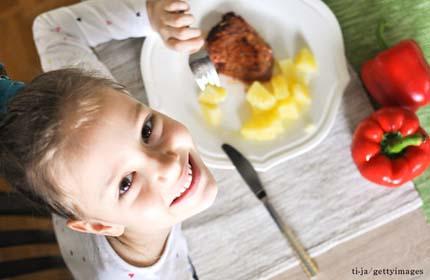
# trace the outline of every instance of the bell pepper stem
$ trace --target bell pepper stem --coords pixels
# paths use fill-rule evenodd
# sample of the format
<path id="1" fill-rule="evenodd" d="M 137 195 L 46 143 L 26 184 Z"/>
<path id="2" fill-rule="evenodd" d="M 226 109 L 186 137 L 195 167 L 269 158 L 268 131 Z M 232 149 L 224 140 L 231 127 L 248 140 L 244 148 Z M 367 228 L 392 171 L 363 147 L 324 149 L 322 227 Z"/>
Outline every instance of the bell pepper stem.
<path id="1" fill-rule="evenodd" d="M 424 139 L 423 135 L 419 134 L 413 134 L 415 135 L 410 135 L 406 137 L 393 140 L 392 142 L 388 143 L 386 147 L 385 146 L 385 151 L 389 154 L 397 154 L 401 152 L 406 148 L 410 146 L 417 146 L 421 145 L 424 140 Z"/>
<path id="2" fill-rule="evenodd" d="M 386 20 L 384 19 L 382 19 L 378 24 L 377 30 L 376 34 L 377 40 L 379 44 L 382 49 L 388 49 L 389 47 L 386 41 L 384 34 L 386 26 Z"/>

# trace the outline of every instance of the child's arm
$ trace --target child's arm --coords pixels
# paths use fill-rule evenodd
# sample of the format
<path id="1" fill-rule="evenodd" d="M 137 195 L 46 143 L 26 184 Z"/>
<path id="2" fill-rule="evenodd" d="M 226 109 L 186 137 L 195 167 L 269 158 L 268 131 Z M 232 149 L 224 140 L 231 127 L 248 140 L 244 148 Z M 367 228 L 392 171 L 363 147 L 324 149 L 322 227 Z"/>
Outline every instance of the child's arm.
<path id="1" fill-rule="evenodd" d="M 183 8 L 184 5 L 174 3 L 184 3 L 188 6 L 187 2 L 175 0 L 159 0 L 155 1 L 135 0 L 110 1 L 106 0 L 90 0 L 78 4 L 53 10 L 38 16 L 35 20 L 33 26 L 33 33 L 36 46 L 40 57 L 43 70 L 48 71 L 68 67 L 81 67 L 90 70 L 98 70 L 108 77 L 112 77 L 109 71 L 97 58 L 91 48 L 114 39 L 119 40 L 134 37 L 144 37 L 153 32 L 158 31 L 166 44 L 178 50 L 190 51 L 202 45 L 200 31 L 188 28 L 184 24 L 190 24 L 190 15 L 177 13 L 177 9 Z M 168 26 L 177 24 L 176 27 Z"/>

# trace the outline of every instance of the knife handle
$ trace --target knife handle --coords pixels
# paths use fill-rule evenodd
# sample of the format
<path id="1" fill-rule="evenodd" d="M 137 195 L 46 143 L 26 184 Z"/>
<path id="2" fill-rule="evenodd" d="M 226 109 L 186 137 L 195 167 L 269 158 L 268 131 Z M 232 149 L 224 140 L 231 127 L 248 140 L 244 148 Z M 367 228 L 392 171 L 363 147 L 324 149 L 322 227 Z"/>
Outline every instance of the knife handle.
<path id="1" fill-rule="evenodd" d="M 267 197 L 263 197 L 261 200 L 279 228 L 285 236 L 292 247 L 297 256 L 300 260 L 303 269 L 309 278 L 315 277 L 319 270 L 316 263 L 310 256 L 298 239 L 291 228 L 287 224 L 282 222 L 281 218 L 279 216 L 273 208 L 270 203 L 268 203 Z"/>

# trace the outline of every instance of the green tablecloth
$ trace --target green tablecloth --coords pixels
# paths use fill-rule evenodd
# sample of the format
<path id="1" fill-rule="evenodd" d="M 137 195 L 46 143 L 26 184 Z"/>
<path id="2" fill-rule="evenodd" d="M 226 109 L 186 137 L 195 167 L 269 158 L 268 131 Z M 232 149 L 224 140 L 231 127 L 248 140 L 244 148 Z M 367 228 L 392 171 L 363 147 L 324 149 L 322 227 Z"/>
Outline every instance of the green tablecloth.
<path id="1" fill-rule="evenodd" d="M 376 28 L 378 24 L 382 19 L 386 20 L 387 24 L 385 35 L 388 44 L 392 45 L 403 39 L 412 38 L 418 41 L 428 60 L 430 57 L 430 0 L 324 0 L 337 17 L 342 29 L 345 45 L 347 58 L 354 67 L 356 71 L 359 71 L 362 62 L 374 56 L 377 52 L 381 50 L 377 42 L 376 35 Z M 430 221 L 430 168 L 425 173 L 414 181 L 417 190 L 421 196 L 423 203 L 423 211 L 429 223 Z M 420 118 L 422 126 L 430 133 L 430 105 L 419 110 L 418 114 Z"/>

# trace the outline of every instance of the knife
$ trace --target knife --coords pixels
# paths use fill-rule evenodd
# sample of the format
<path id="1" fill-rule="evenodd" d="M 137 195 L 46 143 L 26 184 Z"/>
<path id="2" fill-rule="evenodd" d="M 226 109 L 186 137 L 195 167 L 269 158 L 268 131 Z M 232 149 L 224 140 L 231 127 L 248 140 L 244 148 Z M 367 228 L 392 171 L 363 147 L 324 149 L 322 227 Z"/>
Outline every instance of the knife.
<path id="1" fill-rule="evenodd" d="M 269 202 L 262 184 L 257 173 L 250 162 L 235 148 L 228 144 L 223 144 L 222 148 L 234 165 L 241 176 L 259 200 L 263 203 L 278 227 L 284 235 L 296 254 L 300 260 L 303 269 L 310 279 L 318 274 L 318 268 L 315 262 L 306 251 L 303 246 L 295 235 L 292 229 L 285 223 L 283 223 L 281 219 Z"/>

